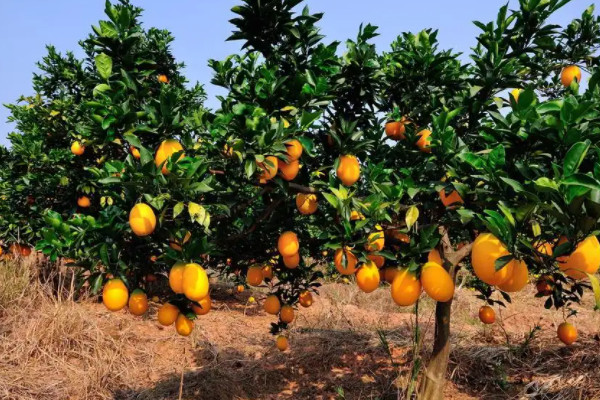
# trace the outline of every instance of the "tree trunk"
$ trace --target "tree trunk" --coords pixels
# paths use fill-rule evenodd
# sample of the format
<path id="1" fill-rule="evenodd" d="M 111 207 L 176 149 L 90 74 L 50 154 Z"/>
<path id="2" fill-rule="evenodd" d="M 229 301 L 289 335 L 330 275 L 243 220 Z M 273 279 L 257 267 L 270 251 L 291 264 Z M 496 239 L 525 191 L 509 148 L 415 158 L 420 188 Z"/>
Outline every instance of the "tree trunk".
<path id="1" fill-rule="evenodd" d="M 449 360 L 450 348 L 450 321 L 452 300 L 444 303 L 438 302 L 436 306 L 435 317 L 435 334 L 432 354 L 427 366 L 425 372 L 421 386 L 420 399 L 429 400 L 438 400 L 444 398 L 445 377 Z M 452 273 L 454 279 L 456 274 Z"/>

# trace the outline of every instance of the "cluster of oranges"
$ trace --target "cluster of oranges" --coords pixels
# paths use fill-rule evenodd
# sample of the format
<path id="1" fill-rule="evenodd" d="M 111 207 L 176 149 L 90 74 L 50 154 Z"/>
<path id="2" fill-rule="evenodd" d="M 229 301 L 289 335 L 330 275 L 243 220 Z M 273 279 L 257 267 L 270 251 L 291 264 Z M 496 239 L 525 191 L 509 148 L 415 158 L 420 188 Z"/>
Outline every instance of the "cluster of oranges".
<path id="1" fill-rule="evenodd" d="M 385 128 L 385 132 L 388 138 L 395 141 L 398 141 L 406 139 L 406 126 L 412 123 L 408 118 L 402 117 L 400 121 L 396 121 L 392 120 L 387 122 Z M 418 139 L 415 144 L 421 152 L 430 153 L 431 151 L 430 145 L 431 141 L 431 137 L 432 132 L 428 129 L 421 129 L 417 134 Z"/>

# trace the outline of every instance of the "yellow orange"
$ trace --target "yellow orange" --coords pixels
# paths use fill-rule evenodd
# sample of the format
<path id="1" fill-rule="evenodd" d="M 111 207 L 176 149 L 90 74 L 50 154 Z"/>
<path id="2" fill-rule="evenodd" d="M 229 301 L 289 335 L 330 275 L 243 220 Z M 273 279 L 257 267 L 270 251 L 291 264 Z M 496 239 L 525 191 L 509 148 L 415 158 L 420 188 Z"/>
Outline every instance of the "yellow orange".
<path id="1" fill-rule="evenodd" d="M 281 335 L 277 337 L 276 342 L 276 346 L 278 349 L 279 350 L 283 352 L 283 351 L 287 350 L 287 349 L 289 345 L 288 340 L 285 336 L 281 336 Z"/>
<path id="2" fill-rule="evenodd" d="M 318 203 L 317 196 L 314 194 L 298 193 L 296 197 L 296 205 L 300 213 L 304 215 L 309 215 L 315 213 L 318 207 Z"/>
<path id="3" fill-rule="evenodd" d="M 160 168 L 162 165 L 162 173 L 166 174 L 170 173 L 167 167 L 167 160 L 176 153 L 183 152 L 183 147 L 177 140 L 173 139 L 167 139 L 161 143 L 155 154 L 155 165 Z M 176 162 L 182 159 L 185 155 L 182 153 L 178 160 L 173 160 Z"/>
<path id="4" fill-rule="evenodd" d="M 183 277 L 182 286 L 184 295 L 190 300 L 195 301 L 199 301 L 208 295 L 209 291 L 209 281 L 208 276 L 204 268 L 199 265 L 194 263 L 186 264 L 186 265 L 183 271 Z"/>
<path id="5" fill-rule="evenodd" d="M 86 208 L 90 207 L 91 203 L 90 199 L 86 196 L 82 196 L 77 199 L 77 205 L 82 208 Z"/>
<path id="6" fill-rule="evenodd" d="M 296 178 L 299 172 L 300 165 L 298 160 L 288 162 L 278 162 L 278 166 L 281 177 L 286 181 L 290 181 Z"/>
<path id="7" fill-rule="evenodd" d="M 135 159 L 139 160 L 141 157 L 140 151 L 135 147 L 131 147 L 130 150 L 132 155 Z"/>
<path id="8" fill-rule="evenodd" d="M 493 324 L 495 321 L 495 313 L 494 309 L 487 305 L 485 306 L 480 307 L 478 315 L 481 322 L 485 324 Z"/>
<path id="9" fill-rule="evenodd" d="M 197 315 L 204 315 L 208 314 L 211 309 L 211 300 L 210 295 L 207 295 L 207 296 L 203 298 L 197 302 L 199 304 L 193 304 L 192 307 L 193 312 Z"/>
<path id="10" fill-rule="evenodd" d="M 285 257 L 293 256 L 294 254 L 298 253 L 299 249 L 299 242 L 296 234 L 290 231 L 286 231 L 281 234 L 278 240 L 278 250 L 281 255 Z"/>
<path id="11" fill-rule="evenodd" d="M 344 155 L 339 157 L 338 163 L 338 167 L 336 171 L 337 177 L 341 180 L 342 184 L 346 186 L 350 186 L 357 182 L 360 177 L 360 165 L 357 158 L 351 155 Z"/>
<path id="12" fill-rule="evenodd" d="M 373 261 L 369 261 L 361 266 L 356 273 L 356 281 L 358 286 L 362 291 L 366 293 L 370 293 L 377 289 L 380 283 L 380 275 L 379 270 Z"/>
<path id="13" fill-rule="evenodd" d="M 403 268 L 399 270 L 396 269 L 391 286 L 391 295 L 394 302 L 400 306 L 409 306 L 414 304 L 420 296 L 422 288 L 421 282 L 414 273 L 410 272 L 408 268 Z M 386 274 L 387 276 L 387 269 Z"/>
<path id="14" fill-rule="evenodd" d="M 146 313 L 149 308 L 147 295 L 140 289 L 134 290 L 129 298 L 128 304 L 129 310 L 131 313 L 137 316 L 140 316 Z"/>
<path id="15" fill-rule="evenodd" d="M 76 141 L 72 143 L 71 147 L 71 151 L 73 155 L 79 156 L 83 155 L 85 151 L 85 146 L 84 146 L 78 141 Z"/>
<path id="16" fill-rule="evenodd" d="M 281 304 L 279 298 L 275 295 L 269 295 L 265 300 L 265 301 L 263 305 L 264 310 L 269 314 L 273 315 L 277 315 L 280 311 L 281 307 Z"/>
<path id="17" fill-rule="evenodd" d="M 408 123 L 406 118 L 402 117 L 401 121 L 388 121 L 385 126 L 385 132 L 388 138 L 392 139 L 397 141 L 405 139 L 405 135 L 406 129 L 405 124 Z"/>
<path id="18" fill-rule="evenodd" d="M 263 275 L 262 268 L 259 266 L 255 265 L 248 268 L 246 279 L 248 285 L 253 286 L 259 286 L 263 281 Z"/>
<path id="19" fill-rule="evenodd" d="M 341 248 L 337 249 L 334 255 L 334 263 L 338 272 L 342 275 L 353 275 L 356 271 L 356 265 L 358 261 L 357 257 L 348 249 L 345 249 L 343 252 Z M 343 258 L 345 254 L 346 264 L 344 267 Z"/>
<path id="20" fill-rule="evenodd" d="M 273 179 L 276 175 L 278 170 L 279 162 L 278 158 L 274 156 L 266 156 L 265 161 L 257 164 L 260 170 L 262 170 L 261 174 L 259 177 L 261 183 L 266 183 L 266 181 Z"/>
<path id="21" fill-rule="evenodd" d="M 169 274 L 169 285 L 173 292 L 179 294 L 183 294 L 183 274 L 186 264 L 183 262 L 178 262 L 171 267 Z"/>
<path id="22" fill-rule="evenodd" d="M 180 313 L 177 317 L 176 322 L 175 320 L 175 325 L 177 333 L 182 336 L 188 336 L 192 333 L 194 326 L 194 325 L 193 321 L 188 318 L 183 314 Z"/>
<path id="23" fill-rule="evenodd" d="M 132 230 L 136 235 L 141 237 L 150 235 L 154 232 L 156 225 L 156 217 L 151 207 L 143 203 L 139 203 L 134 206 L 130 212 L 129 219 L 129 223 Z"/>
<path id="24" fill-rule="evenodd" d="M 285 145 L 287 149 L 287 158 L 288 162 L 297 160 L 301 157 L 303 150 L 302 144 L 298 140 L 294 139 L 293 140 L 287 141 Z"/>
<path id="25" fill-rule="evenodd" d="M 600 266 L 600 244 L 595 236 L 590 236 L 578 244 L 574 251 L 570 255 L 558 257 L 559 265 L 560 270 L 570 277 L 578 280 L 587 278 L 587 273 L 591 274 L 595 274 L 598 270 Z M 563 237 L 559 240 L 558 245 L 566 242 L 566 238 Z"/>
<path id="26" fill-rule="evenodd" d="M 515 102 L 518 102 L 518 100 L 521 90 L 519 89 L 513 89 L 511 92 L 512 95 L 515 100 Z"/>
<path id="27" fill-rule="evenodd" d="M 169 80 L 167 76 L 163 74 L 159 74 L 157 78 L 157 80 L 161 83 L 169 83 Z"/>
<path id="28" fill-rule="evenodd" d="M 430 153 L 431 151 L 430 145 L 431 141 L 431 131 L 427 129 L 425 129 L 420 131 L 417 135 L 419 138 L 416 143 L 416 145 L 420 150 L 422 152 Z"/>
<path id="29" fill-rule="evenodd" d="M 423 267 L 421 273 L 421 284 L 425 292 L 434 300 L 440 302 L 446 302 L 451 300 L 454 294 L 455 285 L 449 274 L 443 267 L 436 263 L 427 262 Z"/>
<path id="30" fill-rule="evenodd" d="M 129 293 L 127 288 L 121 279 L 115 278 L 109 280 L 104 286 L 102 296 L 103 304 L 111 311 L 118 311 L 124 308 L 127 304 L 129 296 Z"/>
<path id="31" fill-rule="evenodd" d="M 375 251 L 379 251 L 383 250 L 385 243 L 385 236 L 383 230 L 381 226 L 377 225 L 374 230 L 368 236 L 366 247 L 367 251 L 373 252 Z"/>
<path id="32" fill-rule="evenodd" d="M 350 220 L 353 221 L 360 220 L 364 220 L 365 218 L 365 216 L 361 213 L 355 210 L 353 210 L 351 211 Z"/>
<path id="33" fill-rule="evenodd" d="M 505 292 L 517 292 L 523 289 L 527 285 L 528 281 L 528 268 L 525 262 L 521 260 L 515 260 L 510 262 L 513 263 L 513 270 L 511 276 L 507 280 L 497 286 L 499 289 Z"/>
<path id="34" fill-rule="evenodd" d="M 575 65 L 571 65 L 564 68 L 561 73 L 561 82 L 565 87 L 569 87 L 576 78 L 577 83 L 581 84 L 581 71 L 579 67 Z"/>
<path id="35" fill-rule="evenodd" d="M 303 307 L 307 308 L 311 306 L 313 302 L 313 298 L 311 293 L 307 290 L 305 290 L 300 293 L 299 298 L 299 302 Z"/>
<path id="36" fill-rule="evenodd" d="M 283 257 L 283 261 L 285 266 L 290 269 L 294 269 L 297 268 L 300 262 L 300 258 L 299 253 L 297 253 L 291 256 L 285 256 Z"/>
<path id="37" fill-rule="evenodd" d="M 443 265 L 443 262 L 440 254 L 438 250 L 436 249 L 432 249 L 428 254 L 428 262 L 431 262 L 436 263 L 440 265 Z"/>
<path id="38" fill-rule="evenodd" d="M 295 316 L 294 315 L 294 309 L 289 305 L 285 305 L 281 307 L 280 314 L 280 319 L 281 321 L 289 324 L 289 323 L 293 322 Z"/>
<path id="39" fill-rule="evenodd" d="M 571 324 L 567 322 L 563 322 L 558 326 L 557 331 L 557 336 L 564 344 L 569 345 L 573 344 L 578 338 L 578 333 L 576 328 Z"/>
<path id="40" fill-rule="evenodd" d="M 476 239 L 473 244 L 471 256 L 471 262 L 476 276 L 484 282 L 490 285 L 498 285 L 506 281 L 512 276 L 513 262 L 514 260 L 510 262 L 497 271 L 495 269 L 495 261 L 500 257 L 509 255 L 509 252 L 499 239 L 490 233 L 481 233 Z"/>
<path id="41" fill-rule="evenodd" d="M 176 320 L 180 312 L 178 308 L 174 305 L 170 303 L 165 303 L 159 308 L 157 316 L 158 321 L 161 325 L 166 326 L 172 325 Z"/>
<path id="42" fill-rule="evenodd" d="M 378 268 L 382 268 L 383 267 L 385 263 L 385 259 L 384 257 L 379 255 L 370 254 L 366 256 L 369 260 L 373 261 Z"/>

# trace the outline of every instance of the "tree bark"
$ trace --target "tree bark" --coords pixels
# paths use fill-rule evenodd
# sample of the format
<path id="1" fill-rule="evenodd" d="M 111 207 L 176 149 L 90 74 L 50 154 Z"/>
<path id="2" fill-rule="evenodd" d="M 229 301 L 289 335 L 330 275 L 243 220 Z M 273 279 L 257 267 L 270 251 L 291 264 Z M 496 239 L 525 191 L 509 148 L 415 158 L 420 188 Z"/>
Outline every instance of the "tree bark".
<path id="1" fill-rule="evenodd" d="M 439 400 L 444 398 L 444 393 L 445 381 L 451 347 L 450 346 L 450 327 L 452 299 L 444 303 L 439 302 L 436 304 L 435 317 L 435 332 L 433 350 L 422 380 L 419 398 L 425 400 Z M 454 283 L 456 282 L 456 275 L 459 263 L 470 253 L 472 244 L 467 245 L 459 250 L 454 251 L 449 238 L 447 230 L 443 227 L 440 227 L 440 232 L 442 236 L 440 247 L 440 254 L 444 262 L 444 267 L 449 273 Z"/>

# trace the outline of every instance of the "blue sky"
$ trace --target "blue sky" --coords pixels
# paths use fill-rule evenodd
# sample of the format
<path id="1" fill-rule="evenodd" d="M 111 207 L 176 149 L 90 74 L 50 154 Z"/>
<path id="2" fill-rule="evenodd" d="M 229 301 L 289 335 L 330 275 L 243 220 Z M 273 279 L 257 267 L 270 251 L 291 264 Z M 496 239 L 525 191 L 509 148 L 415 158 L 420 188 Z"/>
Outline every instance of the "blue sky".
<path id="1" fill-rule="evenodd" d="M 475 43 L 477 29 L 472 23 L 473 19 L 487 22 L 495 18 L 497 11 L 507 0 L 423 0 L 417 1 L 395 0 L 305 0 L 312 12 L 324 12 L 325 16 L 320 25 L 328 41 L 355 38 L 359 23 L 371 23 L 380 27 L 380 36 L 374 40 L 380 50 L 388 48 L 392 40 L 399 34 L 406 31 L 416 32 L 425 28 L 432 27 L 440 30 L 439 38 L 442 48 L 451 48 L 466 54 Z M 36 63 L 45 53 L 45 44 L 54 44 L 60 52 L 73 50 L 76 55 L 81 55 L 77 42 L 88 35 L 91 25 L 103 18 L 104 0 L 56 0 L 52 1 L 30 0 L 0 0 L 0 7 L 0 66 L 2 81 L 0 88 L 0 104 L 14 102 L 22 94 L 31 95 L 31 79 Z M 209 96 L 208 105 L 215 106 L 214 96 L 222 91 L 210 85 L 211 72 L 207 65 L 208 58 L 221 59 L 239 50 L 238 42 L 224 42 L 232 30 L 228 20 L 234 16 L 230 10 L 233 5 L 239 4 L 239 0 L 134 0 L 135 4 L 142 6 L 145 10 L 143 21 L 147 27 L 153 26 L 170 30 L 176 38 L 173 49 L 176 58 L 186 64 L 185 74 L 191 82 L 199 81 L 205 85 Z M 552 22 L 564 25 L 580 15 L 594 0 L 574 0 L 555 15 Z M 0 107 L 0 144 L 7 144 L 6 135 L 14 128 L 5 121 L 9 115 L 5 107 Z M 516 6 L 519 2 L 510 0 L 511 6 Z"/>

